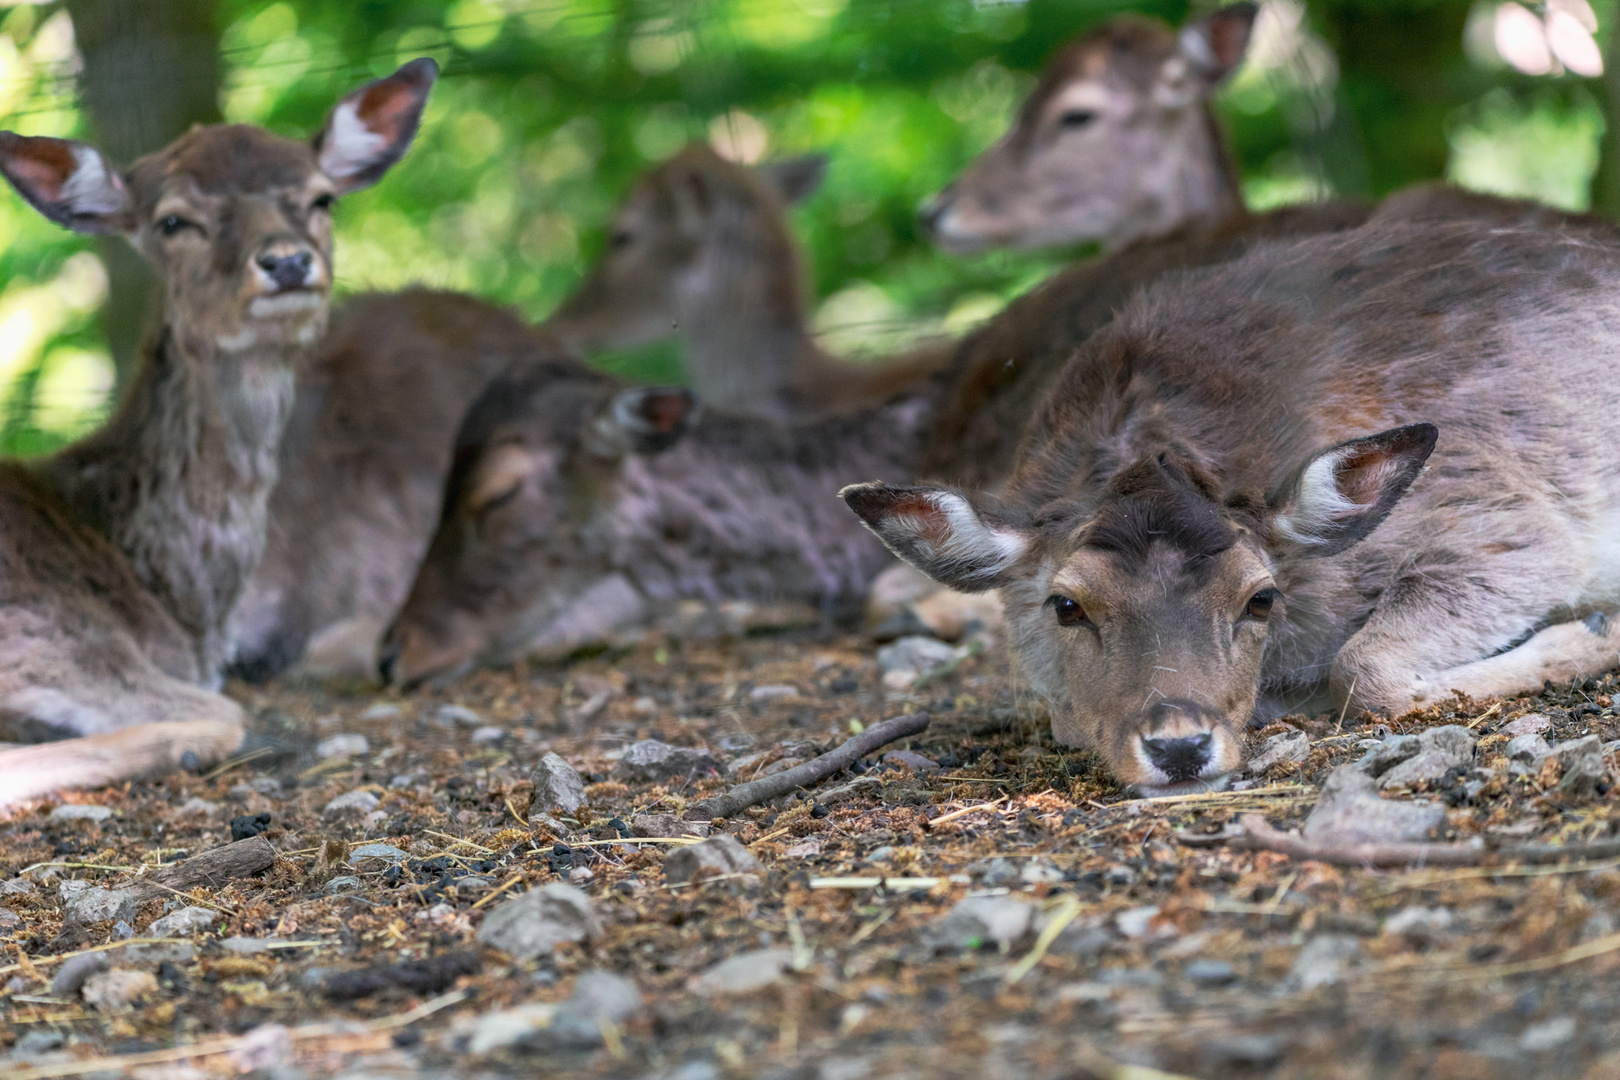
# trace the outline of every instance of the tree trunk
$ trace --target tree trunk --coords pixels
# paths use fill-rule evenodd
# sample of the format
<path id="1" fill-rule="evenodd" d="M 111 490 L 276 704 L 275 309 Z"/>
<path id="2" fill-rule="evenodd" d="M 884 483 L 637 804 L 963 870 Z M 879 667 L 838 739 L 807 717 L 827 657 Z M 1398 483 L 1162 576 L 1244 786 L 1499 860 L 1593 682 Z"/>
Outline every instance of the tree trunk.
<path id="1" fill-rule="evenodd" d="M 1620 220 L 1620 12 L 1614 12 L 1604 51 L 1604 73 L 1599 84 L 1599 96 L 1605 123 L 1598 166 L 1591 183 L 1591 209 L 1611 219 Z"/>
<path id="2" fill-rule="evenodd" d="M 215 19 L 214 0 L 66 0 L 84 65 L 81 81 L 84 102 L 97 145 L 119 168 L 175 139 L 195 124 L 220 121 L 220 35 Z M 108 275 L 109 294 L 102 312 L 103 329 L 121 384 L 131 369 L 148 319 L 155 309 L 154 282 L 142 259 L 120 238 L 103 238 L 99 252 Z"/>

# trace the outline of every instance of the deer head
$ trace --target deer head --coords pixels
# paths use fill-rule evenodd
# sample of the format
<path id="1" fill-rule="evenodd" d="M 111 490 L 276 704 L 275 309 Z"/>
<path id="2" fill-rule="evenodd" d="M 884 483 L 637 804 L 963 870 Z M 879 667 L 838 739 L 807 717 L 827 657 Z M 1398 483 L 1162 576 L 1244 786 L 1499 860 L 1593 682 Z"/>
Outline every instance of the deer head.
<path id="1" fill-rule="evenodd" d="M 1115 248 L 1134 238 L 1164 232 L 1191 221 L 1217 219 L 1242 210 L 1237 184 L 1209 104 L 1210 96 L 1242 59 L 1258 7 L 1240 2 L 1187 24 L 1179 35 L 1163 23 L 1134 16 L 1119 16 L 1065 48 L 1050 63 L 1007 134 L 979 157 L 921 212 L 923 227 L 942 248 L 965 251 L 991 246 L 1031 247 L 1096 240 Z"/>
<path id="2" fill-rule="evenodd" d="M 629 457 L 661 453 L 682 437 L 692 416 L 693 400 L 682 388 L 618 388 L 610 378 L 571 364 L 555 363 L 496 379 L 469 412 L 459 436 L 439 527 L 406 601 L 382 641 L 381 670 L 384 680 L 403 686 L 458 673 L 478 662 L 497 662 L 530 653 L 565 655 L 619 619 L 634 617 L 640 600 L 609 567 L 611 538 L 606 520 L 617 477 Z"/>
<path id="3" fill-rule="evenodd" d="M 120 173 L 92 146 L 72 140 L 0 132 L 0 170 L 27 201 L 49 219 L 82 234 L 122 233 L 152 265 L 163 285 L 166 323 L 196 355 L 311 344 L 321 331 L 332 282 L 332 207 L 337 198 L 375 183 L 404 153 L 414 135 L 438 68 L 431 59 L 419 59 L 345 97 L 333 110 L 324 128 L 309 143 L 288 139 L 249 125 L 200 126 Z"/>
<path id="4" fill-rule="evenodd" d="M 700 330 L 711 311 L 727 309 L 724 316 L 733 322 L 752 311 L 797 330 L 805 318 L 800 259 L 786 220 L 786 206 L 813 193 L 825 174 L 825 157 L 811 156 L 753 168 L 727 161 L 705 144 L 693 143 L 642 177 L 612 221 L 606 250 L 586 281 L 554 314 L 546 326 L 574 350 L 635 345 L 667 336 L 676 328 Z"/>
<path id="5" fill-rule="evenodd" d="M 898 556 L 948 586 L 970 592 L 999 587 L 1022 665 L 1036 688 L 1053 702 L 1053 736 L 1061 743 L 1095 748 L 1121 782 L 1153 795 L 1213 786 L 1242 763 L 1242 734 L 1255 709 L 1269 625 L 1287 617 L 1286 569 L 1290 560 L 1330 557 L 1346 550 L 1378 527 L 1422 468 L 1438 437 L 1434 425 L 1416 424 L 1345 443 L 1315 454 L 1259 504 L 1224 496 L 1214 479 L 1170 453 L 1143 458 L 1117 472 L 1094 499 L 1057 501 L 1032 513 L 1016 512 L 989 499 L 944 488 L 857 484 L 841 492 L 847 503 Z"/>

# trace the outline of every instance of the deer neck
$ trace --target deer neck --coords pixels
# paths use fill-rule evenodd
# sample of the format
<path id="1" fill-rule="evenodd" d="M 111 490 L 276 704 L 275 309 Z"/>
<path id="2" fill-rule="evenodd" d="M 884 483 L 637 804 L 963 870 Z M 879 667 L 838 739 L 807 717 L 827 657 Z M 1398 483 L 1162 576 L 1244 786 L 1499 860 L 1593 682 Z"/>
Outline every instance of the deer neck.
<path id="1" fill-rule="evenodd" d="M 228 619 L 265 546 L 268 497 L 276 479 L 279 441 L 294 399 L 294 348 L 267 346 L 231 351 L 166 326 L 144 351 L 140 368 L 110 421 L 98 432 L 35 465 L 38 476 L 58 493 L 78 519 L 105 536 L 128 557 L 136 575 L 190 636 L 196 646 L 198 682 L 215 685 L 227 650 Z M 314 341 L 320 327 L 305 336 Z"/>

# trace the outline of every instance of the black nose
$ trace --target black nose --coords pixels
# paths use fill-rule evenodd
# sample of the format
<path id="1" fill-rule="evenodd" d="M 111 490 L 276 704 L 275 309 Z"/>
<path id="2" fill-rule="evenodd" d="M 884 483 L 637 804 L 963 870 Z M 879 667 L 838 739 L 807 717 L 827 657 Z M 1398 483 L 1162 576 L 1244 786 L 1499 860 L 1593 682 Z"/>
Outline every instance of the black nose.
<path id="1" fill-rule="evenodd" d="M 1172 738 L 1142 737 L 1142 747 L 1150 762 L 1164 773 L 1170 782 L 1179 783 L 1197 778 L 1210 760 L 1212 748 L 1212 736 L 1206 732 L 1198 735 Z"/>
<path id="2" fill-rule="evenodd" d="M 278 290 L 291 290 L 305 286 L 313 261 L 313 255 L 306 250 L 289 255 L 261 254 L 257 260 L 258 265 L 275 284 Z"/>

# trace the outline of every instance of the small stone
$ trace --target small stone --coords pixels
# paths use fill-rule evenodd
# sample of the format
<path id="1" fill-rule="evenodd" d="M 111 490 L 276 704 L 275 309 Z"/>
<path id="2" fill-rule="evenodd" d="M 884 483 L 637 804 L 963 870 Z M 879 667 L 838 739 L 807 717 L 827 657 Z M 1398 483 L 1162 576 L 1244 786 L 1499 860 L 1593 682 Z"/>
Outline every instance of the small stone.
<path id="1" fill-rule="evenodd" d="M 1012 860 L 1000 857 L 977 861 L 966 868 L 966 873 L 986 888 L 998 888 L 1017 883 L 1021 878 L 1021 868 Z"/>
<path id="2" fill-rule="evenodd" d="M 289 1029 L 278 1023 L 266 1023 L 253 1028 L 242 1035 L 227 1056 L 237 1072 L 244 1073 L 273 1070 L 289 1061 L 293 1052 L 293 1040 Z"/>
<path id="3" fill-rule="evenodd" d="M 272 950 L 280 941 L 274 938 L 259 938 L 240 936 L 233 936 L 222 941 L 221 945 L 226 951 L 240 955 L 252 955 Z"/>
<path id="4" fill-rule="evenodd" d="M 514 1045 L 528 1035 L 549 1025 L 560 1006 L 546 1003 L 535 1003 L 489 1013 L 478 1018 L 467 1043 L 467 1052 L 476 1055 L 487 1054 L 495 1050 Z"/>
<path id="5" fill-rule="evenodd" d="M 1254 775 L 1262 774 L 1273 766 L 1297 764 L 1306 760 L 1310 750 L 1310 738 L 1304 731 L 1290 730 L 1270 736 L 1247 766 L 1247 771 Z"/>
<path id="6" fill-rule="evenodd" d="M 338 796 L 328 802 L 323 809 L 323 814 L 329 816 L 352 812 L 368 812 L 379 807 L 380 799 L 372 792 L 362 790 L 349 792 Z"/>
<path id="7" fill-rule="evenodd" d="M 1552 751 L 1552 747 L 1540 732 L 1528 732 L 1511 739 L 1503 748 L 1503 753 L 1510 761 L 1510 774 L 1519 775 L 1539 771 L 1540 763 Z"/>
<path id="8" fill-rule="evenodd" d="M 1357 938 L 1347 935 L 1322 934 L 1315 937 L 1301 950 L 1292 968 L 1291 981 L 1300 991 L 1307 992 L 1320 986 L 1336 984 L 1343 979 L 1346 966 L 1360 954 L 1360 944 Z"/>
<path id="9" fill-rule="evenodd" d="M 22 1035 L 17 1041 L 13 1049 L 13 1060 L 20 1062 L 57 1049 L 64 1045 L 65 1037 L 61 1032 L 50 1030 L 35 1030 Z"/>
<path id="10" fill-rule="evenodd" d="M 759 873 L 763 869 L 757 858 L 732 836 L 723 834 L 702 841 L 696 844 L 678 847 L 666 856 L 663 863 L 665 884 L 681 884 L 705 877 L 746 873 Z"/>
<path id="11" fill-rule="evenodd" d="M 315 750 L 317 757 L 324 759 L 336 757 L 348 757 L 369 754 L 369 742 L 364 735 L 355 733 L 341 733 L 323 740 L 317 744 Z"/>
<path id="12" fill-rule="evenodd" d="M 991 945 L 1006 950 L 1032 929 L 1035 916 L 1035 908 L 1025 901 L 1008 896 L 969 897 L 961 901 L 949 912 L 934 921 L 925 932 L 925 941 L 934 952 L 955 952 Z"/>
<path id="13" fill-rule="evenodd" d="M 130 1008 L 144 998 L 157 992 L 158 986 L 155 977 L 151 973 L 126 969 L 116 968 L 90 975 L 81 988 L 81 995 L 86 1003 L 104 1013 L 123 1011 Z"/>
<path id="14" fill-rule="evenodd" d="M 801 841 L 785 849 L 782 854 L 785 858 L 803 859 L 821 855 L 823 848 L 821 838 L 812 836 Z"/>
<path id="15" fill-rule="evenodd" d="M 943 671 L 955 665 L 967 654 L 968 649 L 950 645 L 930 637 L 912 635 L 902 637 L 879 649 L 876 658 L 884 686 L 893 690 L 906 690 L 921 678 Z"/>
<path id="16" fill-rule="evenodd" d="M 480 745 L 491 745 L 499 743 L 507 737 L 506 729 L 498 726 L 488 725 L 477 728 L 473 731 L 470 737 L 472 743 Z"/>
<path id="17" fill-rule="evenodd" d="M 525 1048 L 534 1050 L 589 1049 L 604 1045 L 604 1028 L 621 1026 L 641 1011 L 642 997 L 634 982 L 619 975 L 603 971 L 589 971 L 578 977 L 572 997 L 560 1007 L 546 1028 L 522 1039 Z"/>
<path id="18" fill-rule="evenodd" d="M 1379 787 L 1386 790 L 1403 787 L 1411 787 L 1423 782 L 1437 781 L 1455 766 L 1473 764 L 1475 736 L 1470 730 L 1460 725 L 1446 725 L 1422 731 L 1417 737 L 1419 749 L 1417 753 L 1394 765 L 1382 774 Z"/>
<path id="19" fill-rule="evenodd" d="M 1576 1030 L 1576 1024 L 1573 1017 L 1565 1015 L 1551 1018 L 1528 1027 L 1521 1035 L 1519 1041 L 1520 1048 L 1528 1053 L 1539 1053 L 1554 1049 L 1564 1044 L 1574 1037 Z"/>
<path id="20" fill-rule="evenodd" d="M 1385 934 L 1404 937 L 1414 945 L 1428 944 L 1446 932 L 1456 920 L 1451 910 L 1443 908 L 1427 908 L 1419 906 L 1410 906 L 1392 915 L 1384 921 L 1383 930 Z"/>
<path id="21" fill-rule="evenodd" d="M 0 882 L 0 895 L 28 895 L 37 891 L 34 883 L 26 879 L 16 878 Z"/>
<path id="22" fill-rule="evenodd" d="M 800 693 L 797 687 L 790 685 L 763 685 L 754 687 L 750 692 L 749 697 L 751 701 L 759 702 L 798 697 Z"/>
<path id="23" fill-rule="evenodd" d="M 69 892 L 64 890 L 66 919 L 69 923 L 83 926 L 100 923 L 130 922 L 134 920 L 137 906 L 133 894 L 125 890 L 112 890 L 94 886 Z"/>
<path id="24" fill-rule="evenodd" d="M 917 773 L 930 773 L 940 771 L 941 767 L 937 762 L 919 753 L 909 750 L 896 750 L 883 755 L 882 761 L 889 764 L 893 764 Z"/>
<path id="25" fill-rule="evenodd" d="M 156 938 L 187 937 L 209 930 L 223 920 L 223 916 L 214 910 L 199 906 L 188 906 L 170 913 L 154 921 L 147 929 L 145 936 Z"/>
<path id="26" fill-rule="evenodd" d="M 793 953 L 789 948 L 768 948 L 742 953 L 728 958 L 713 966 L 689 982 L 688 986 L 691 991 L 702 996 L 743 993 L 755 991 L 778 981 L 792 967 Z"/>
<path id="27" fill-rule="evenodd" d="M 398 864 L 409 858 L 409 854 L 396 846 L 384 843 L 375 842 L 359 845 L 348 854 L 348 864 L 361 872 L 374 872 L 384 870 L 390 865 Z"/>
<path id="28" fill-rule="evenodd" d="M 547 752 L 536 767 L 531 778 L 534 785 L 534 795 L 533 806 L 549 812 L 571 815 L 585 802 L 584 783 L 579 774 L 560 756 L 553 752 Z"/>
<path id="29" fill-rule="evenodd" d="M 85 804 L 67 804 L 56 807 L 48 816 L 48 820 L 53 823 L 76 821 L 86 821 L 99 822 L 114 816 L 114 810 L 108 807 Z"/>
<path id="30" fill-rule="evenodd" d="M 571 868 L 569 872 L 569 882 L 575 885 L 583 885 L 594 879 L 596 873 L 584 865 Z M 465 884 L 472 879 L 464 877 L 459 884 Z M 488 879 L 480 879 L 487 883 Z"/>
<path id="31" fill-rule="evenodd" d="M 51 993 L 54 998 L 70 998 L 77 993 L 90 976 L 110 969 L 110 961 L 103 952 L 81 954 L 64 961 L 53 978 L 51 984 Z"/>
<path id="32" fill-rule="evenodd" d="M 589 896 L 577 888 L 559 883 L 553 883 L 501 903 L 490 912 L 476 935 L 480 942 L 502 950 L 519 960 L 525 960 L 550 953 L 558 943 L 595 940 L 603 934 L 602 924 L 594 912 Z"/>
<path id="33" fill-rule="evenodd" d="M 633 816 L 630 823 L 630 829 L 633 836 L 644 838 L 670 838 L 690 836 L 705 837 L 710 834 L 710 826 L 705 822 L 689 822 L 668 813 L 638 814 Z"/>
<path id="34" fill-rule="evenodd" d="M 1430 802 L 1409 802 L 1383 799 L 1376 794 L 1374 779 L 1355 765 L 1342 766 L 1329 775 L 1317 803 L 1306 820 L 1303 830 L 1306 839 L 1344 844 L 1423 840 L 1446 820 L 1445 806 Z"/>
<path id="35" fill-rule="evenodd" d="M 657 740 L 638 741 L 626 750 L 620 760 L 618 769 L 636 780 L 654 782 L 703 776 L 718 772 L 718 762 L 705 750 L 673 746 Z"/>
<path id="36" fill-rule="evenodd" d="M 1597 791 L 1607 767 L 1601 741 L 1597 735 L 1589 735 L 1582 738 L 1558 743 L 1553 746 L 1547 757 L 1559 762 L 1562 769 L 1562 777 L 1558 785 L 1559 793 L 1573 797 L 1591 795 Z"/>
<path id="37" fill-rule="evenodd" d="M 177 813 L 187 816 L 210 816 L 219 811 L 219 804 L 194 796 L 177 808 Z"/>
<path id="38" fill-rule="evenodd" d="M 1549 717 L 1538 713 L 1528 713 L 1503 726 L 1498 733 L 1514 737 L 1530 734 L 1544 734 L 1552 729 L 1553 723 Z"/>
<path id="39" fill-rule="evenodd" d="M 402 710 L 398 705 L 387 703 L 376 703 L 359 713 L 359 720 L 377 720 L 394 718 L 401 715 Z"/>
<path id="40" fill-rule="evenodd" d="M 12 930 L 22 926 L 23 922 L 22 918 L 14 912 L 5 908 L 0 908 L 0 929 L 8 930 Z"/>
<path id="41" fill-rule="evenodd" d="M 1370 747 L 1354 765 L 1371 776 L 1379 776 L 1401 762 L 1416 756 L 1422 750 L 1417 735 L 1403 734 L 1392 734 Z"/>
<path id="42" fill-rule="evenodd" d="M 342 893 L 358 891 L 362 885 L 361 879 L 353 875 L 341 875 L 328 881 L 322 890 L 325 895 L 337 895 Z"/>
<path id="43" fill-rule="evenodd" d="M 151 969 L 165 963 L 180 965 L 191 963 L 197 951 L 190 943 L 181 941 L 165 941 L 161 942 L 132 943 L 107 952 L 113 965 Z"/>
<path id="44" fill-rule="evenodd" d="M 443 724 L 454 725 L 460 725 L 475 728 L 483 725 L 483 718 L 472 709 L 457 704 L 445 704 L 438 707 L 435 712 L 435 718 Z"/>
<path id="45" fill-rule="evenodd" d="M 1143 906 L 1124 911 L 1115 916 L 1115 926 L 1122 935 L 1128 938 L 1139 939 L 1148 937 L 1154 928 L 1153 923 L 1160 911 L 1159 906 Z"/>
<path id="46" fill-rule="evenodd" d="M 1196 986 L 1205 987 L 1214 987 L 1230 985 L 1238 980 L 1233 967 L 1229 962 L 1220 960 L 1201 958 L 1188 963 L 1183 970 L 1183 977 Z"/>

